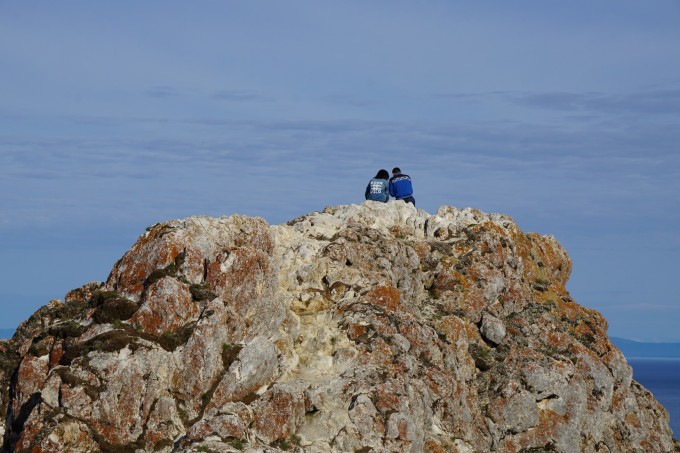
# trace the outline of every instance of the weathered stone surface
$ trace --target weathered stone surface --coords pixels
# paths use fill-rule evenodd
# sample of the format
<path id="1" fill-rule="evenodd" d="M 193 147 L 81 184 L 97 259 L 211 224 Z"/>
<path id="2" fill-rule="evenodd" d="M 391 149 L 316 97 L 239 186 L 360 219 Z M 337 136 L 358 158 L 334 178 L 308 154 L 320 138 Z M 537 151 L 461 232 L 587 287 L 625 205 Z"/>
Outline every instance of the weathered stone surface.
<path id="1" fill-rule="evenodd" d="M 41 452 L 74 452 L 93 453 L 101 451 L 101 446 L 93 439 L 91 430 L 85 423 L 70 419 L 55 416 L 56 424 L 45 429 L 46 435 L 40 439 L 32 439 L 30 443 L 26 445 L 26 449 L 33 445 L 32 451 Z M 21 444 L 17 444 L 17 450 L 21 449 Z"/>
<path id="2" fill-rule="evenodd" d="M 201 312 L 201 307 L 192 298 L 189 285 L 170 277 L 164 277 L 148 286 L 144 296 L 145 300 L 129 321 L 133 325 L 137 326 L 144 332 L 158 336 L 165 334 L 174 334 L 186 325 L 197 321 Z"/>
<path id="3" fill-rule="evenodd" d="M 630 367 L 606 335 L 606 322 L 599 313 L 574 303 L 565 287 L 572 265 L 566 252 L 553 237 L 522 232 L 510 217 L 444 206 L 433 216 L 406 203 L 370 203 L 330 207 L 277 226 L 243 216 L 176 220 L 152 226 L 115 265 L 106 283 L 91 282 L 67 294 L 64 302 L 52 301 L 19 327 L 13 340 L 0 343 L 0 433 L 5 451 L 169 451 L 432 452 L 533 451 L 586 452 L 672 452 L 674 447 L 665 409 L 633 379 Z"/>
<path id="4" fill-rule="evenodd" d="M 483 337 L 497 345 L 505 338 L 506 334 L 505 326 L 501 320 L 485 312 L 482 316 L 480 331 Z"/>

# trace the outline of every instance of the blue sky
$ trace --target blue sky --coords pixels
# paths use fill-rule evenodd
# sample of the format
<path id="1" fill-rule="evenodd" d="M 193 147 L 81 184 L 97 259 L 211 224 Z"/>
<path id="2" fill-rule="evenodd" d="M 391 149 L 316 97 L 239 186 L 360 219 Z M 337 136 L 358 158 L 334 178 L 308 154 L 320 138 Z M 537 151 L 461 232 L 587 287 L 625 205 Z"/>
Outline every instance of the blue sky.
<path id="1" fill-rule="evenodd" d="M 42 305 L 91 280 L 104 280 L 115 262 L 150 224 L 178 217 L 239 213 L 262 216 L 274 225 L 328 205 L 361 203 L 365 185 L 378 169 L 399 166 L 413 178 L 417 205 L 433 214 L 441 204 L 509 214 L 524 230 L 555 235 L 572 257 L 574 268 L 568 288 L 578 303 L 601 311 L 609 321 L 610 335 L 641 340 L 680 341 L 680 302 L 676 285 L 680 262 L 680 1 L 427 1 L 290 1 L 0 2 L 0 328 L 13 328 Z"/>

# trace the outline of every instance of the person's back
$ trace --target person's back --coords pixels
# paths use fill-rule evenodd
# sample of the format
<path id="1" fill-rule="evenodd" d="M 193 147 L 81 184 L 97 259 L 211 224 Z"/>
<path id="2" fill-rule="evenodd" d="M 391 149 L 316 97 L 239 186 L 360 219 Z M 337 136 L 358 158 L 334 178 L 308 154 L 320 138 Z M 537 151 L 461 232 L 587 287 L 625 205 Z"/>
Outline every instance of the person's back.
<path id="1" fill-rule="evenodd" d="M 365 199 L 382 202 L 387 202 L 389 199 L 389 193 L 388 174 L 386 170 L 380 170 L 375 177 L 371 179 L 366 188 L 365 193 Z"/>
<path id="2" fill-rule="evenodd" d="M 411 203 L 415 205 L 415 200 L 413 196 L 413 191 L 411 179 L 408 175 L 402 174 L 400 168 L 396 167 L 392 171 L 393 176 L 389 179 L 389 194 L 398 200 L 402 200 Z"/>

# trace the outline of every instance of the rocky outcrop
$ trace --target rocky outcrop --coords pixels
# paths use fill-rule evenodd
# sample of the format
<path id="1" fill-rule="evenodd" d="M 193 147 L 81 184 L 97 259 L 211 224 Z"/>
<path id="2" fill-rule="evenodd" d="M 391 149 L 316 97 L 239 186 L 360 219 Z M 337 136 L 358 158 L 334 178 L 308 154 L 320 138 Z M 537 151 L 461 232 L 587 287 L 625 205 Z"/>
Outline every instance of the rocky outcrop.
<path id="1" fill-rule="evenodd" d="M 0 342 L 0 409 L 6 416 L 2 429 L 4 451 L 150 451 L 459 452 L 671 452 L 674 448 L 666 410 L 632 378 L 630 366 L 606 336 L 607 323 L 598 312 L 575 304 L 565 287 L 572 266 L 568 255 L 553 237 L 522 232 L 509 217 L 443 206 L 434 216 L 401 201 L 326 208 L 279 226 L 269 226 L 264 220 L 236 215 L 219 218 L 195 217 L 153 225 L 115 265 L 106 283 L 90 283 L 45 306 L 20 326 L 12 341 Z"/>

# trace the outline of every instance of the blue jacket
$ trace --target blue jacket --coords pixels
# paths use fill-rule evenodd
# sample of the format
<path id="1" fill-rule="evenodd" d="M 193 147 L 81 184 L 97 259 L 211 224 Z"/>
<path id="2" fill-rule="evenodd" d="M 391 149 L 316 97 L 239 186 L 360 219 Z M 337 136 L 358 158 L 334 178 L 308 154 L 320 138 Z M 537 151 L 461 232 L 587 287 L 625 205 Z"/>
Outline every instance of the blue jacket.
<path id="1" fill-rule="evenodd" d="M 384 179 L 373 178 L 368 184 L 365 191 L 365 197 L 367 200 L 371 200 L 383 202 L 387 202 L 389 198 L 388 180 Z"/>
<path id="2" fill-rule="evenodd" d="M 401 199 L 412 195 L 413 193 L 411 178 L 407 175 L 403 174 L 399 174 L 390 178 L 389 183 L 389 194 L 397 199 Z"/>

